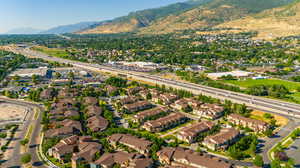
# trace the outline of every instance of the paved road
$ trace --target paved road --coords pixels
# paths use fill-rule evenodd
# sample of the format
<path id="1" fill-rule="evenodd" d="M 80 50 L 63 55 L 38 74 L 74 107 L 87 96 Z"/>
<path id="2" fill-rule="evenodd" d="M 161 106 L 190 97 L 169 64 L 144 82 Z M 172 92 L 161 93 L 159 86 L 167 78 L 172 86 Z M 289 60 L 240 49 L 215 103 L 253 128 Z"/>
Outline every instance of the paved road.
<path id="1" fill-rule="evenodd" d="M 280 141 L 291 133 L 295 128 L 299 127 L 300 123 L 300 120 L 298 119 L 291 119 L 290 117 L 288 124 L 279 130 L 277 134 L 270 138 L 260 139 L 262 142 L 261 144 L 265 145 L 263 146 L 262 146 L 260 150 L 262 154 L 264 161 L 266 164 L 270 163 L 270 161 L 267 154 L 270 149 L 275 145 L 280 142 Z"/>
<path id="2" fill-rule="evenodd" d="M 244 104 L 255 109 L 259 109 L 267 111 L 271 111 L 275 113 L 288 115 L 294 117 L 300 118 L 300 105 L 298 104 L 291 103 L 265 98 L 239 93 L 223 90 L 201 85 L 184 82 L 180 81 L 176 81 L 169 79 L 162 78 L 158 76 L 132 71 L 122 70 L 106 66 L 95 64 L 78 62 L 49 56 L 45 54 L 38 52 L 33 51 L 27 48 L 27 49 L 18 48 L 16 49 L 12 49 L 11 51 L 22 54 L 29 57 L 36 58 L 40 58 L 51 61 L 58 61 L 56 62 L 71 64 L 75 67 L 97 72 L 101 71 L 119 74 L 125 75 L 135 79 L 158 84 L 162 84 L 176 88 L 191 91 L 195 94 L 202 94 L 214 97 L 223 100 L 230 100 L 234 102 Z"/>
<path id="3" fill-rule="evenodd" d="M 300 167 L 300 154 L 299 156 L 300 150 L 300 138 L 297 138 L 295 141 L 286 151 L 289 157 L 293 158 L 295 162 L 296 166 L 295 164 L 295 167 L 298 168 Z"/>
<path id="4" fill-rule="evenodd" d="M 16 137 L 13 143 L 12 149 L 10 149 L 11 155 L 10 159 L 3 163 L 3 166 L 9 168 L 17 168 L 21 167 L 21 161 L 20 163 L 21 153 L 21 148 L 20 141 L 25 138 L 27 131 L 32 123 L 34 127 L 32 134 L 29 144 L 29 149 L 28 154 L 29 152 L 32 156 L 32 162 L 34 167 L 47 168 L 39 159 L 37 152 L 37 147 L 39 140 L 39 135 L 41 131 L 41 123 L 40 125 L 41 118 L 41 114 L 36 120 L 34 117 L 34 113 L 33 109 L 38 109 L 41 111 L 44 109 L 39 105 L 32 103 L 16 100 L 0 97 L 1 102 L 2 100 L 10 103 L 15 104 L 26 107 L 32 109 L 32 110 L 28 115 L 26 119 L 22 125 L 20 127 L 17 132 Z"/>

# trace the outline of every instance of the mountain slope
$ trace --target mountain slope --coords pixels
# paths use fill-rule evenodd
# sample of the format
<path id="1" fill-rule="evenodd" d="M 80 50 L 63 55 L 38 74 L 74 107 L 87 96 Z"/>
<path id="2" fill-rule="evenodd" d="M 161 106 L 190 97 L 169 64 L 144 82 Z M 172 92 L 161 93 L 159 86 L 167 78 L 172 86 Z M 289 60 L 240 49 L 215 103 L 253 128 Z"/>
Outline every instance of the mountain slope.
<path id="1" fill-rule="evenodd" d="M 149 26 L 143 29 L 139 32 L 143 34 L 164 33 L 168 33 L 180 30 L 193 29 L 203 28 L 208 27 L 212 27 L 220 24 L 239 19 L 245 17 L 249 15 L 255 14 L 264 10 L 280 6 L 285 4 L 289 2 L 289 0 L 213 0 L 209 3 L 185 12 L 179 15 L 172 15 L 165 18 L 161 19 Z"/>
<path id="2" fill-rule="evenodd" d="M 80 32 L 82 34 L 112 33 L 131 32 L 136 31 L 142 34 L 155 34 L 168 33 L 180 30 L 204 28 L 207 27 L 211 27 L 228 22 L 246 17 L 250 15 L 256 14 L 264 10 L 281 6 L 286 4 L 292 0 L 192 0 L 183 3 L 179 3 L 160 8 L 140 11 L 132 13 L 127 16 L 118 18 L 96 27 Z"/>
<path id="3" fill-rule="evenodd" d="M 245 31 L 257 31 L 258 33 L 257 38 L 262 39 L 272 39 L 278 37 L 288 36 L 295 35 L 300 35 L 300 1 L 298 0 L 294 2 L 285 6 L 272 9 L 264 11 L 258 14 L 241 19 L 222 24 L 217 27 L 224 27 L 237 28 L 241 29 Z"/>
<path id="4" fill-rule="evenodd" d="M 98 25 L 100 23 L 98 22 L 82 22 L 80 23 L 68 25 L 65 25 L 52 28 L 48 30 L 41 32 L 41 34 L 57 34 L 72 33 L 80 31 L 90 27 L 94 25 Z"/>
<path id="5" fill-rule="evenodd" d="M 37 34 L 43 30 L 41 30 L 28 27 L 23 27 L 25 28 L 19 28 L 13 29 L 5 33 L 6 34 Z"/>
<path id="6" fill-rule="evenodd" d="M 155 21 L 159 19 L 167 16 L 171 14 L 173 14 L 180 13 L 193 8 L 202 4 L 211 1 L 209 0 L 191 0 L 186 2 L 173 4 L 164 7 L 144 10 L 130 13 L 128 16 L 120 17 L 113 20 L 109 21 L 104 24 L 94 28 L 79 32 L 79 34 L 84 34 L 105 33 L 118 33 L 135 31 L 140 28 L 149 26 L 151 24 Z"/>

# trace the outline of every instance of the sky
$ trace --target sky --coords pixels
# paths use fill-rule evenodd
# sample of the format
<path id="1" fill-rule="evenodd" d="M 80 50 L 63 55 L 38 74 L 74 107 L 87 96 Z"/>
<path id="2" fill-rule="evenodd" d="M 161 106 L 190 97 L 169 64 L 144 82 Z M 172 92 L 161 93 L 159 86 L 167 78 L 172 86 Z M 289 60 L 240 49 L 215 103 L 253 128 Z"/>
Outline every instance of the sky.
<path id="1" fill-rule="evenodd" d="M 54 27 L 60 25 L 72 24 L 84 21 L 100 21 L 114 18 L 120 16 L 126 15 L 130 12 L 145 9 L 159 7 L 178 2 L 182 2 L 186 0 L 0 0 L 1 3 L 0 8 L 0 33 L 4 33 L 12 29 L 29 27 L 43 30 Z"/>

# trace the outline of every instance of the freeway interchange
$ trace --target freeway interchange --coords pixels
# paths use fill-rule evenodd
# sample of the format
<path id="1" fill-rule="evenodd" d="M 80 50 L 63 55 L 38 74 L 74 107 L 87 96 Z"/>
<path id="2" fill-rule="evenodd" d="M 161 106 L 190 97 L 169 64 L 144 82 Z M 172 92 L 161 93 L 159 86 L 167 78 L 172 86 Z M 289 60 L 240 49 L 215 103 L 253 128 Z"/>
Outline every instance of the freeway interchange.
<path id="1" fill-rule="evenodd" d="M 54 61 L 67 64 L 70 64 L 76 67 L 87 70 L 97 72 L 106 72 L 124 75 L 129 78 L 152 83 L 160 85 L 164 85 L 175 88 L 190 91 L 195 94 L 201 94 L 209 96 L 223 100 L 229 100 L 236 103 L 244 104 L 252 108 L 265 111 L 284 115 L 297 118 L 300 118 L 300 105 L 272 99 L 254 96 L 225 90 L 210 87 L 197 84 L 190 83 L 168 79 L 157 76 L 139 72 L 124 70 L 114 68 L 97 64 L 86 63 L 69 60 L 64 59 L 55 57 L 52 57 L 42 53 L 30 50 L 30 48 L 11 48 L 10 50 L 16 53 L 19 53 L 32 58 L 41 58 L 50 61 Z"/>

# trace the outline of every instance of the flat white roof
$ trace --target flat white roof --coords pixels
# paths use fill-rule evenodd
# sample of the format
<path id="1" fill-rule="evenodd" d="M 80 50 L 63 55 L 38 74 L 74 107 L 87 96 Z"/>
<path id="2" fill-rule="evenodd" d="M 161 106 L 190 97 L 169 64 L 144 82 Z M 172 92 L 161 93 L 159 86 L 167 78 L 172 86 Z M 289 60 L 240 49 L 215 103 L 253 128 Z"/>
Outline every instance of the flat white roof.
<path id="1" fill-rule="evenodd" d="M 220 78 L 221 77 L 231 75 L 235 77 L 243 77 L 248 76 L 254 73 L 250 72 L 244 71 L 231 71 L 233 72 L 228 72 L 212 73 L 208 73 L 208 77 Z"/>
<path id="2" fill-rule="evenodd" d="M 10 74 L 9 76 L 17 76 L 15 75 L 23 77 L 28 76 L 36 75 L 45 76 L 47 74 L 48 68 L 46 67 L 42 67 L 38 68 L 34 68 L 24 69 L 19 69 Z"/>

